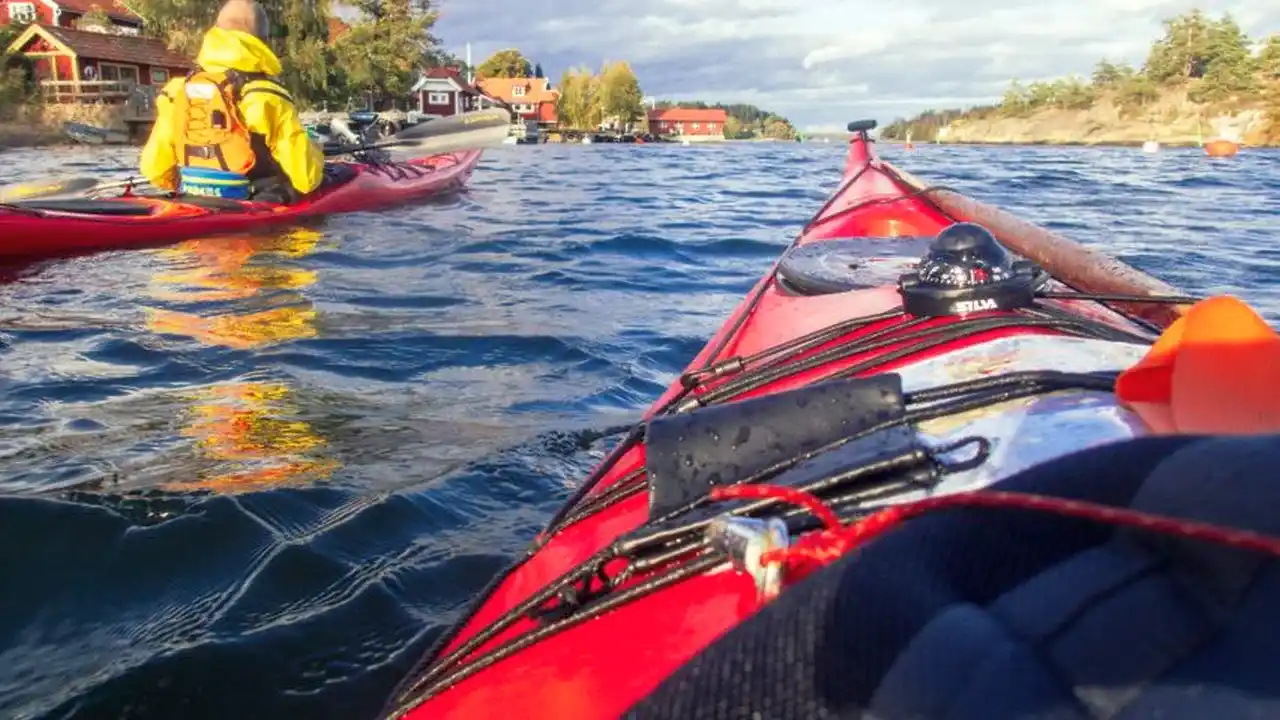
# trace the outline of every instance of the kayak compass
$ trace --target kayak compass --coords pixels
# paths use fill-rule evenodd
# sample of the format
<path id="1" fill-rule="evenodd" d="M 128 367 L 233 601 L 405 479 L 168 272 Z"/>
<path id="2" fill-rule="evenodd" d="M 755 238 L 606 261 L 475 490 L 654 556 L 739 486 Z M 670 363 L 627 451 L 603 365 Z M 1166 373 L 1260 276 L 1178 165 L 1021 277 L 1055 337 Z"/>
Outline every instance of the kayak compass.
<path id="1" fill-rule="evenodd" d="M 960 316 L 979 312 L 1011 310 L 1030 306 L 1036 300 L 1036 288 L 1044 278 L 1035 263 L 1017 259 L 986 229 L 976 223 L 958 222 L 941 231 L 930 245 L 915 271 L 904 273 L 897 282 L 905 313 L 917 317 Z"/>

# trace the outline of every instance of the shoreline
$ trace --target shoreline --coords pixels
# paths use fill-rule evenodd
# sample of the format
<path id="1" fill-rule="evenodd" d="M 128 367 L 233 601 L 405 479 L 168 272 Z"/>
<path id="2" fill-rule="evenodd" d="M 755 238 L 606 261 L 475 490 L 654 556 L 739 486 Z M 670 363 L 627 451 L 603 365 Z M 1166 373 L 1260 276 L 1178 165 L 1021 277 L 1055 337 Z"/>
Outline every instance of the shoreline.
<path id="1" fill-rule="evenodd" d="M 49 127 L 42 124 L 35 124 L 10 121 L 2 121 L 0 125 L 0 151 L 24 148 L 31 148 L 76 145 L 76 141 L 68 137 L 58 128 Z"/>

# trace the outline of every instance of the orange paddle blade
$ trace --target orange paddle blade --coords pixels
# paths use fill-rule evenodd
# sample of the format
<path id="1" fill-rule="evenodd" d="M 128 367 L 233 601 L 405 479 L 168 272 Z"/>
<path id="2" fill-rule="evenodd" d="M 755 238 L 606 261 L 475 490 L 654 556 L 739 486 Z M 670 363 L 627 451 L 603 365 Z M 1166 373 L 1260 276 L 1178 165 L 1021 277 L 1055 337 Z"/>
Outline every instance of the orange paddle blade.
<path id="1" fill-rule="evenodd" d="M 1161 335 L 1143 359 L 1117 377 L 1116 394 L 1123 404 L 1138 414 L 1153 432 L 1160 434 L 1185 433 L 1246 434 L 1280 431 L 1280 336 L 1243 301 L 1229 296 L 1218 296 L 1199 301 Z"/>

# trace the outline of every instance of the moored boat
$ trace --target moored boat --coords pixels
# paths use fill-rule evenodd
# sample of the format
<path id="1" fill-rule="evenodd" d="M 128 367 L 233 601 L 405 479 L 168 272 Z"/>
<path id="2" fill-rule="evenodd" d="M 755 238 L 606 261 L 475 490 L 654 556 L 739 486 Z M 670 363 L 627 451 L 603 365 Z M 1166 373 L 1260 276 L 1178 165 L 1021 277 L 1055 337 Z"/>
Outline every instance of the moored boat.
<path id="1" fill-rule="evenodd" d="M 953 191 L 928 186 L 876 156 L 867 121 L 849 124 L 853 136 L 841 185 L 692 362 L 541 533 L 526 556 L 489 586 L 463 620 L 444 635 L 397 694 L 388 715 L 409 718 L 609 718 L 621 716 L 669 685 L 735 687 L 740 696 L 701 717 L 815 717 L 819 712 L 767 704 L 789 690 L 755 683 L 751 668 L 809 661 L 789 653 L 825 640 L 802 629 L 773 635 L 774 645 L 739 653 L 732 662 L 696 664 L 700 654 L 737 636 L 748 620 L 801 591 L 783 555 L 807 546 L 800 560 L 821 567 L 840 560 L 853 545 L 834 543 L 854 519 L 919 502 L 962 496 L 1077 453 L 1164 432 L 1252 432 L 1275 425 L 1274 390 L 1251 393 L 1232 382 L 1274 381 L 1276 335 L 1236 300 L 1200 303 L 1150 276 Z M 1227 328 L 1265 349 L 1247 354 L 1207 353 L 1191 339 Z M 1206 356 L 1238 372 L 1205 371 Z M 647 717 L 684 717 L 669 704 Z M 794 693 L 809 699 L 816 690 L 797 686 Z"/>

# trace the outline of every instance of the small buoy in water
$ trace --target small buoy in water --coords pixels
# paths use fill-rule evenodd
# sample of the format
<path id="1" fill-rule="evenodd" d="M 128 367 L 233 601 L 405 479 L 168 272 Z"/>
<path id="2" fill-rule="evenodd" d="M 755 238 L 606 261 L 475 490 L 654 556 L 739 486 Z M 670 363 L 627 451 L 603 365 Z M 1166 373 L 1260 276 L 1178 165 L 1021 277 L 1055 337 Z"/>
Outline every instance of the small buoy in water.
<path id="1" fill-rule="evenodd" d="M 1155 153 L 1160 150 L 1160 146 L 1158 142 L 1154 140 L 1148 140 L 1141 146 L 1144 153 Z"/>
<path id="2" fill-rule="evenodd" d="M 1212 157 L 1233 157 L 1239 152 L 1239 145 L 1233 141 L 1222 139 L 1215 139 L 1205 142 L 1204 149 L 1207 156 Z"/>

